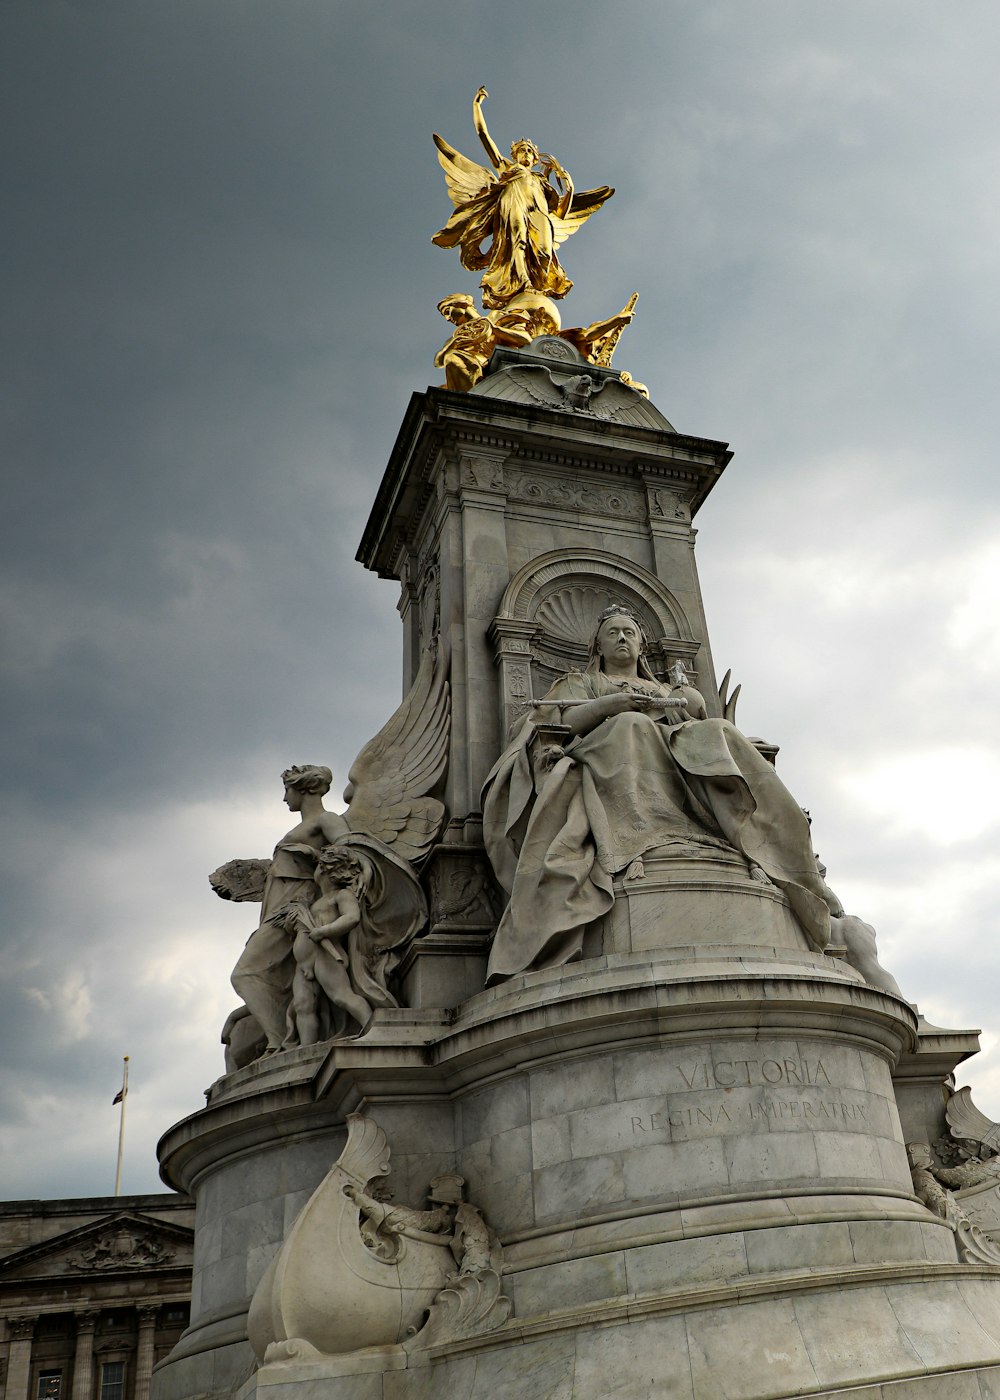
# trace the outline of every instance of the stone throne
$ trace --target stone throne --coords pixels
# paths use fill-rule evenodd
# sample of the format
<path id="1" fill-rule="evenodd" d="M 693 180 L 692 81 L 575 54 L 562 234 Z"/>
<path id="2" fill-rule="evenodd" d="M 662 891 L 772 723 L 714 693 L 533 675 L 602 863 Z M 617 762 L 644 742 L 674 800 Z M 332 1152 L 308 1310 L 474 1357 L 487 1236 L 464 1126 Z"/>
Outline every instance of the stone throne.
<path id="1" fill-rule="evenodd" d="M 450 650 L 453 715 L 445 796 L 450 822 L 423 872 L 432 918 L 402 970 L 402 1006 L 380 1011 L 361 1040 L 277 1054 L 218 1081 L 202 1109 L 169 1130 L 159 1147 L 164 1179 L 198 1198 L 192 1327 L 156 1376 L 156 1400 L 216 1397 L 352 1400 L 495 1400 L 512 1395 L 753 1400 L 796 1395 L 889 1400 L 894 1393 L 954 1400 L 1000 1386 L 1000 1250 L 968 1239 L 914 1195 L 905 1141 L 933 1133 L 947 1074 L 975 1047 L 975 1035 L 922 1028 L 912 1007 L 806 943 L 777 892 L 752 881 L 740 859 L 661 869 L 650 859 L 642 881 L 619 880 L 613 910 L 573 964 L 519 974 L 485 991 L 482 965 L 500 906 L 484 875 L 480 790 L 516 721 L 557 675 L 584 661 L 590 611 L 619 600 L 636 610 L 654 643 L 654 670 L 682 659 L 717 718 L 720 705 L 695 564 L 693 518 L 730 458 L 725 444 L 677 433 L 649 402 L 598 373 L 590 396 L 562 392 L 558 375 L 580 367 L 530 349 L 503 353 L 471 394 L 434 389 L 412 397 L 361 544 L 362 563 L 401 584 L 405 688 L 431 638 L 440 634 Z M 404 1338 L 334 1355 L 286 1347 L 256 1363 L 246 1338 L 250 1300 L 294 1244 L 293 1236 L 346 1140 L 350 1114 L 372 1123 L 392 1146 L 396 1200 L 416 1203 L 443 1174 L 458 1174 L 502 1246 L 503 1308 L 466 1333 Z M 905 1085 L 905 1139 L 893 1074 Z"/>

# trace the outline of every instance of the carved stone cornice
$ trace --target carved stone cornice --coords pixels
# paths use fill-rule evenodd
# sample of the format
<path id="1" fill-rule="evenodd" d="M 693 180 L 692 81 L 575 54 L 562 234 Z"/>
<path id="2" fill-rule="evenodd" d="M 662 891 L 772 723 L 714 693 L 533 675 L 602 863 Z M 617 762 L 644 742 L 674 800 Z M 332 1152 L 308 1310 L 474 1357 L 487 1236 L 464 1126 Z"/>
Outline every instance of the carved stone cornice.
<path id="1" fill-rule="evenodd" d="M 593 494 L 583 504 L 567 508 L 606 514 L 605 493 L 614 496 L 628 489 L 617 517 L 643 526 L 650 518 L 644 482 L 654 479 L 680 496 L 693 516 L 732 457 L 726 444 L 656 428 L 622 424 L 479 395 L 432 389 L 411 399 L 364 532 L 356 558 L 382 577 L 397 577 L 402 555 L 419 537 L 430 502 L 444 489 L 444 479 L 462 459 L 492 463 L 484 479 L 473 465 L 474 483 L 462 479 L 460 466 L 447 491 L 476 490 L 494 494 L 527 488 L 537 462 L 541 478 L 565 477 L 553 491 L 566 485 L 572 498 L 572 479 Z M 502 467 L 502 482 L 495 463 Z"/>

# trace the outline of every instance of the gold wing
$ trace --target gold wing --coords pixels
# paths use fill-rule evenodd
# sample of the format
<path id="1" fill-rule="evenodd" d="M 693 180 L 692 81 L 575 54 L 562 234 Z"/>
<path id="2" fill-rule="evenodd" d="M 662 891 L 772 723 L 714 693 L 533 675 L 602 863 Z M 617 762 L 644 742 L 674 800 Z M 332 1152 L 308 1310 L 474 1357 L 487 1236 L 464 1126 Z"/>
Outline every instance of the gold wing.
<path id="1" fill-rule="evenodd" d="M 590 215 L 597 211 L 615 193 L 614 188 L 604 186 L 593 190 L 579 192 L 574 194 L 567 214 L 563 217 L 550 213 L 554 242 L 557 247 L 565 242 L 570 235 L 577 231 Z"/>
<path id="2" fill-rule="evenodd" d="M 446 811 L 442 802 L 428 795 L 442 779 L 447 764 L 451 714 L 447 648 L 440 639 L 425 654 L 410 692 L 380 732 L 364 746 L 351 768 L 344 797 L 350 804 L 345 816 L 351 831 L 375 837 L 405 861 L 417 862 L 425 856 L 439 831 Z"/>
<path id="3" fill-rule="evenodd" d="M 461 208 L 477 195 L 488 185 L 495 182 L 496 177 L 490 169 L 479 165 L 463 155 L 435 133 L 433 139 L 438 151 L 438 160 L 444 172 L 449 195 L 455 208 Z"/>

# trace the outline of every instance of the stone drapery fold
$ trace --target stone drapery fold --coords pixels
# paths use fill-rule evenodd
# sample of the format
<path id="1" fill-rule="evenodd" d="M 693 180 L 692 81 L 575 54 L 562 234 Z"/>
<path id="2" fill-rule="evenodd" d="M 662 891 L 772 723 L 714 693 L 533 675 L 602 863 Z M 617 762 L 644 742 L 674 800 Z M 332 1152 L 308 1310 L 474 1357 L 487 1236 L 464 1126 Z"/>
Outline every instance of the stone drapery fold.
<path id="1" fill-rule="evenodd" d="M 527 720 L 488 777 L 483 792 L 484 838 L 498 879 L 511 895 L 492 948 L 487 981 L 493 982 L 527 970 L 559 965 L 581 955 L 585 926 L 608 911 L 614 902 L 613 878 L 641 856 L 658 848 L 683 847 L 687 855 L 730 846 L 761 868 L 784 893 L 811 946 L 822 950 L 829 941 L 829 915 L 804 813 L 756 747 L 729 722 L 716 719 L 694 720 L 668 727 L 648 713 L 628 712 L 607 719 L 571 743 L 548 773 L 533 779 L 529 748 L 535 725 Z M 602 672 L 572 672 L 557 682 L 545 698 L 544 718 L 560 721 L 562 701 L 596 699 L 622 688 Z M 668 689 L 644 680 L 636 688 L 668 696 Z"/>

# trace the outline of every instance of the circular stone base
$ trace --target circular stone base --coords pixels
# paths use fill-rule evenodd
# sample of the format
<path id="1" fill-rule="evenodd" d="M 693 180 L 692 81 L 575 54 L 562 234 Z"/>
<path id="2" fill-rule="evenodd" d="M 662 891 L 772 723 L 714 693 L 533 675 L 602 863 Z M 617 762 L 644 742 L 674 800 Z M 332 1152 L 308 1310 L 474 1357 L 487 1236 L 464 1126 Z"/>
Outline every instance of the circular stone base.
<path id="1" fill-rule="evenodd" d="M 256 1075 L 248 1070 L 219 1082 L 206 1108 L 170 1131 L 160 1146 L 166 1177 L 198 1198 L 192 1328 L 157 1374 L 153 1400 L 183 1400 L 200 1393 L 294 1400 L 321 1393 L 331 1400 L 430 1400 L 447 1394 L 485 1400 L 528 1395 L 601 1400 L 612 1390 L 630 1400 L 656 1395 L 684 1400 L 767 1400 L 790 1395 L 829 1395 L 899 1379 L 935 1400 L 957 1400 L 978 1368 L 1000 1366 L 1000 1267 L 960 1263 L 953 1232 L 914 1199 L 892 1085 L 891 1068 L 914 1041 L 917 1020 L 908 1005 L 861 982 L 851 969 L 808 951 L 734 944 L 614 954 L 522 976 L 470 998 L 454 1013 L 383 1011 L 363 1040 L 274 1057 Z M 234 1374 L 249 1298 L 301 1208 L 341 1150 L 345 1112 L 362 1111 L 382 1127 L 392 1150 L 388 1186 L 398 1202 L 421 1206 L 434 1175 L 457 1171 L 504 1246 L 502 1286 L 514 1309 L 503 1328 L 420 1352 L 397 1347 L 323 1360 L 266 1363 L 253 1379 Z"/>

